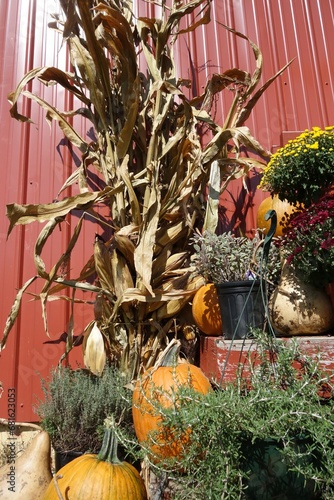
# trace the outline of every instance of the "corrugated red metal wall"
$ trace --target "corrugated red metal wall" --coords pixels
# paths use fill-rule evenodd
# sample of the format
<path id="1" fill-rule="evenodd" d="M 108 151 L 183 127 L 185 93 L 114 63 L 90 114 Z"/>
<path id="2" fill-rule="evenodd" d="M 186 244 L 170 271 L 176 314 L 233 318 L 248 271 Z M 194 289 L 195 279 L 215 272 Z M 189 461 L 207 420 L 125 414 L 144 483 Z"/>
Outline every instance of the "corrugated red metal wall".
<path id="1" fill-rule="evenodd" d="M 191 78 L 199 93 L 205 87 L 207 80 L 212 74 L 236 67 L 252 72 L 255 65 L 254 57 L 246 41 L 237 38 L 222 27 L 221 23 L 228 25 L 245 34 L 261 48 L 264 61 L 263 83 L 291 59 L 296 58 L 290 67 L 267 91 L 258 103 L 247 124 L 256 138 L 269 150 L 275 150 L 289 134 L 316 125 L 320 127 L 334 123 L 334 48 L 332 42 L 334 23 L 334 3 L 330 0 L 212 0 L 212 24 L 181 38 L 176 47 L 176 57 L 182 76 Z M 67 63 L 65 50 L 56 34 L 47 27 L 51 13 L 59 10 L 57 0 L 13 0 L 0 3 L 0 92 L 2 181 L 0 185 L 0 219 L 2 292 L 0 296 L 0 328 L 3 328 L 17 289 L 35 272 L 32 257 L 34 242 L 41 228 L 34 224 L 15 229 L 7 241 L 8 222 L 5 216 L 5 205 L 16 201 L 22 203 L 48 202 L 55 198 L 64 180 L 72 170 L 74 161 L 69 155 L 56 125 L 50 130 L 37 106 L 32 106 L 33 125 L 21 124 L 10 118 L 7 96 L 28 69 L 45 65 L 55 65 L 65 68 Z M 40 392 L 39 373 L 45 376 L 64 350 L 64 343 L 58 340 L 66 329 L 70 313 L 69 306 L 64 301 L 53 303 L 49 310 L 50 339 L 45 336 L 39 304 L 26 297 L 19 320 L 10 335 L 6 349 L 0 354 L 0 377 L 5 391 L 0 401 L 0 417 L 6 417 L 7 407 L 6 395 L 8 387 L 17 387 L 17 420 L 36 421 L 32 406 Z M 256 226 L 256 208 L 266 195 L 256 189 L 259 177 L 255 172 L 250 175 L 248 195 L 239 181 L 234 182 L 222 197 L 223 214 L 222 227 L 239 226 L 248 232 Z M 82 236 L 82 242 L 72 263 L 86 261 L 91 254 L 94 231 L 93 223 Z M 65 248 L 73 228 L 69 227 L 67 231 L 57 235 L 48 251 L 51 264 L 53 255 L 59 255 Z M 42 95 L 60 108 L 67 108 L 67 96 L 52 87 L 41 89 Z M 226 93 L 216 101 L 216 119 L 222 123 L 232 97 Z M 90 312 L 78 305 L 75 316 L 82 319 L 75 334 L 90 321 Z M 155 7 L 139 0 L 137 7 L 139 13 L 152 15 Z"/>

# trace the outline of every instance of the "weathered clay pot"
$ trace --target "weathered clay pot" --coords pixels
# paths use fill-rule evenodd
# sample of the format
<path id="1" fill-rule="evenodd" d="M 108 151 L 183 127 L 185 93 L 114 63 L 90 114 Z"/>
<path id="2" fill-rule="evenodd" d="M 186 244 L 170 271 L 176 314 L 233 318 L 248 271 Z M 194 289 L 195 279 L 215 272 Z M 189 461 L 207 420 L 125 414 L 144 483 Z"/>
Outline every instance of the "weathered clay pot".
<path id="1" fill-rule="evenodd" d="M 329 297 L 324 290 L 315 287 L 309 284 L 303 283 L 295 274 L 292 266 L 285 264 L 283 266 L 280 282 L 278 286 L 275 290 L 270 300 L 269 308 L 272 325 L 278 335 L 305 335 L 320 334 L 334 327 L 334 310 Z"/>
<path id="2" fill-rule="evenodd" d="M 331 301 L 333 307 L 334 309 L 334 283 L 332 282 L 330 283 L 329 283 L 325 286 L 325 290 Z"/>

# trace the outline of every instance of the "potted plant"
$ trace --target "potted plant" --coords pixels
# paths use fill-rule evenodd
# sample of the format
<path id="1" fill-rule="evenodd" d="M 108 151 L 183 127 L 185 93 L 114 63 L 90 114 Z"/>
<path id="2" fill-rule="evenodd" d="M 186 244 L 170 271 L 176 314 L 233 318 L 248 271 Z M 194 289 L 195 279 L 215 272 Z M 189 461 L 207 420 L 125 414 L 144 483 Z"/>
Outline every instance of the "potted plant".
<path id="1" fill-rule="evenodd" d="M 123 426 L 131 422 L 131 395 L 124 386 L 126 381 L 119 371 L 112 367 L 106 367 L 99 378 L 87 370 L 73 370 L 68 367 L 60 367 L 51 371 L 48 379 L 42 379 L 42 387 L 45 399 L 36 403 L 35 410 L 41 421 L 40 426 L 49 433 L 53 447 L 56 453 L 56 467 L 57 471 L 65 462 L 85 452 L 96 453 L 102 445 L 104 419 L 108 416 L 113 416 L 117 422 L 121 419 Z"/>
<path id="2" fill-rule="evenodd" d="M 334 282 L 334 194 L 329 194 L 322 197 L 319 201 L 304 209 L 297 212 L 290 216 L 289 223 L 289 228 L 285 234 L 278 241 L 288 264 L 292 264 L 297 272 L 302 276 L 303 281 L 322 288 L 330 283 Z"/>
<path id="3" fill-rule="evenodd" d="M 240 366 L 238 379 L 202 396 L 189 388 L 181 387 L 173 392 L 172 405 L 168 408 L 160 404 L 158 398 L 154 403 L 165 430 L 170 430 L 170 442 L 176 441 L 184 452 L 176 457 L 163 460 L 157 465 L 151 464 L 155 474 L 159 477 L 166 491 L 172 490 L 171 497 L 176 499 L 199 498 L 260 499 L 284 498 L 331 499 L 334 493 L 334 449 L 333 445 L 334 403 L 332 388 L 333 373 L 324 374 L 319 365 L 320 359 L 305 356 L 294 338 L 288 342 L 270 337 L 259 330 L 253 330 L 255 350 L 248 355 L 247 366 Z M 189 436 L 187 440 L 178 439 L 185 433 Z M 248 377 L 244 372 L 247 367 Z M 144 448 L 142 454 L 147 455 Z"/>
<path id="4" fill-rule="evenodd" d="M 323 129 L 314 126 L 311 130 L 306 130 L 294 139 L 289 141 L 285 146 L 279 149 L 271 157 L 269 162 L 264 171 L 259 187 L 269 192 L 273 195 L 277 194 L 281 200 L 286 200 L 292 204 L 302 203 L 306 207 L 310 206 L 312 202 L 316 202 L 324 193 L 327 188 L 331 186 L 334 181 L 334 127 L 330 126 Z"/>
<path id="5" fill-rule="evenodd" d="M 270 312 L 274 328 L 280 334 L 316 334 L 325 332 L 331 329 L 334 325 L 333 304 L 329 299 L 334 276 L 334 194 L 328 194 L 306 208 L 291 215 L 289 219 L 289 227 L 284 235 L 277 240 L 284 262 L 280 282 L 271 299 Z"/>
<path id="6" fill-rule="evenodd" d="M 194 253 L 192 257 L 192 262 L 198 272 L 209 283 L 214 283 L 217 291 L 221 314 L 223 334 L 226 339 L 238 339 L 246 337 L 249 333 L 251 327 L 263 327 L 265 316 L 266 297 L 267 293 L 264 286 L 264 282 L 260 280 L 261 276 L 272 283 L 276 282 L 280 271 L 280 262 L 277 250 L 274 248 L 270 249 L 268 262 L 265 269 L 262 257 L 263 253 L 263 239 L 257 230 L 253 239 L 242 236 L 236 236 L 229 232 L 219 235 L 204 230 L 203 234 L 195 233 L 193 240 Z"/>

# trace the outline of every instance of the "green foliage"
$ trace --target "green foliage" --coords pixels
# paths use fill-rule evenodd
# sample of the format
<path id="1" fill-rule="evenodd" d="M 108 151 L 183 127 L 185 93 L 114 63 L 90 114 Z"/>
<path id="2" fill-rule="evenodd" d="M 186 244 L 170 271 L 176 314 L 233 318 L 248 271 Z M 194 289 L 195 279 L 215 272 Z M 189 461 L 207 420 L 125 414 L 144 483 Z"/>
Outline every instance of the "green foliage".
<path id="1" fill-rule="evenodd" d="M 98 452 L 102 443 L 104 419 L 108 416 L 113 416 L 116 421 L 120 421 L 125 427 L 131 423 L 131 395 L 125 387 L 126 381 L 119 371 L 112 367 L 106 367 L 100 378 L 85 370 L 72 370 L 66 367 L 61 367 L 51 372 L 49 379 L 42 380 L 42 387 L 44 394 L 44 401 L 39 401 L 35 408 L 36 413 L 41 419 L 41 426 L 49 432 L 54 449 L 61 451 L 67 451 Z"/>
<path id="2" fill-rule="evenodd" d="M 203 234 L 195 233 L 193 239 L 193 245 L 195 253 L 192 257 L 192 261 L 196 268 L 197 272 L 205 278 L 207 282 L 219 283 L 226 282 L 241 281 L 257 275 L 266 273 L 266 278 L 270 281 L 277 282 L 280 274 L 281 268 L 280 260 L 278 250 L 272 245 L 269 254 L 267 270 L 261 268 L 261 264 L 263 245 L 263 239 L 258 231 L 252 239 L 242 236 L 236 236 L 229 232 L 219 235 L 204 231 Z"/>
<path id="3" fill-rule="evenodd" d="M 323 193 L 324 189 L 332 184 L 334 179 L 334 127 L 330 126 L 323 130 L 318 127 L 313 127 L 312 130 L 307 130 L 298 136 L 293 140 L 288 141 L 286 145 L 273 154 L 264 172 L 260 185 L 260 187 L 271 192 L 273 194 L 277 194 L 281 200 L 285 199 L 293 204 L 301 203 L 308 207 L 312 202 L 316 202 Z"/>
<path id="4" fill-rule="evenodd" d="M 268 452 L 268 439 L 277 454 L 280 450 L 275 467 L 288 470 L 288 476 L 297 482 L 290 489 L 306 488 L 307 495 L 298 498 L 316 498 L 329 499 L 334 497 L 334 452 L 333 441 L 334 419 L 334 398 L 324 398 L 324 391 L 333 396 L 330 378 L 321 372 L 318 359 L 312 359 L 302 353 L 297 342 L 272 339 L 261 332 L 253 331 L 257 344 L 257 355 L 249 355 L 248 371 L 242 367 L 235 383 L 227 383 L 203 397 L 191 390 L 182 388 L 175 395 L 173 408 L 167 409 L 155 404 L 162 418 L 162 423 L 170 441 L 175 440 L 182 434 L 190 431 L 190 440 L 184 444 L 184 451 L 181 458 L 160 462 L 158 466 L 151 465 L 160 478 L 168 477 L 173 485 L 173 499 L 206 499 L 211 500 L 249 498 L 275 498 L 269 494 L 273 479 L 270 470 L 262 470 L 256 479 L 255 454 L 261 455 L 263 445 Z M 258 484 L 257 496 L 251 496 L 247 489 L 248 484 Z"/>

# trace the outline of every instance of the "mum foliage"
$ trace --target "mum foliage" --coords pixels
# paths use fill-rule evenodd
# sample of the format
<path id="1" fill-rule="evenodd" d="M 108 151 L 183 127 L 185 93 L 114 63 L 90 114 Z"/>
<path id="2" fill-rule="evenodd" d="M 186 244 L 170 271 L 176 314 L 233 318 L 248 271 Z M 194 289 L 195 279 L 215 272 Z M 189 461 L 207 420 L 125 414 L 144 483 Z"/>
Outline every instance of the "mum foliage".
<path id="1" fill-rule="evenodd" d="M 286 200 L 293 204 L 302 203 L 308 206 L 313 202 L 317 201 L 323 193 L 324 189 L 332 184 L 334 180 L 334 127 L 330 126 L 323 129 L 314 126 L 311 130 L 306 130 L 294 139 L 289 141 L 285 146 L 279 149 L 272 155 L 268 164 L 265 170 L 259 187 L 270 192 L 278 195 L 281 200 Z"/>

